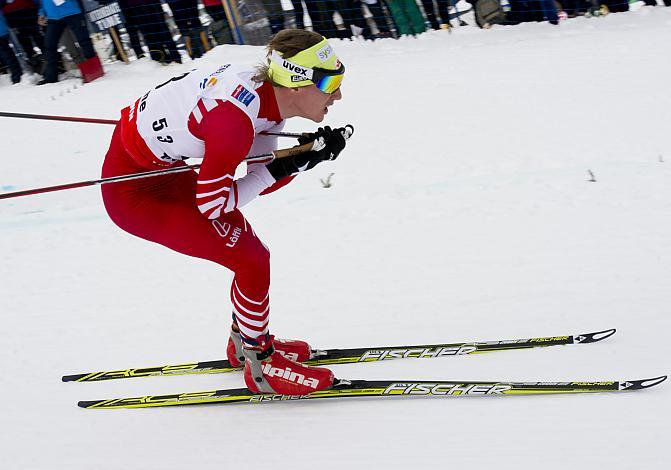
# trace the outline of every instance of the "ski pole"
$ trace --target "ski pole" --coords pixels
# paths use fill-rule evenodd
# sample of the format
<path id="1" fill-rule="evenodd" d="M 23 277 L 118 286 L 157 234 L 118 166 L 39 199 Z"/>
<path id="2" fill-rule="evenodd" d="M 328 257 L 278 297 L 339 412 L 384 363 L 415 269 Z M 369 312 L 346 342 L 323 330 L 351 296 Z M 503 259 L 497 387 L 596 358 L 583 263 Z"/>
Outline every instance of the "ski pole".
<path id="1" fill-rule="evenodd" d="M 104 124 L 109 124 L 116 125 L 118 121 L 116 120 L 105 119 L 89 118 L 70 116 L 47 115 L 39 114 L 18 113 L 6 112 L 0 111 L 0 117 L 21 118 L 27 119 L 46 120 L 60 121 L 77 122 Z"/>
<path id="2" fill-rule="evenodd" d="M 52 186 L 32 189 L 0 194 L 0 199 L 7 199 L 31 195 L 77 188 L 126 181 L 143 178 L 198 169 L 202 165 L 199 164 L 177 167 L 123 175 L 111 177 Z M 268 159 L 284 158 L 296 155 L 313 150 L 318 151 L 324 148 L 325 144 L 323 138 L 319 138 L 314 141 L 290 148 L 277 150 L 270 153 L 247 157 L 246 156 L 245 161 L 250 162 L 262 161 Z M 353 126 L 347 125 L 343 134 L 344 139 L 349 139 L 353 133 Z"/>
<path id="3" fill-rule="evenodd" d="M 1 194 L 0 199 L 7 199 L 31 195 L 64 190 L 131 180 L 181 172 L 194 170 L 199 168 L 202 164 L 196 164 L 170 168 L 129 174 L 111 177 L 52 186 L 31 189 Z M 271 153 L 248 157 L 244 161 L 251 162 L 273 158 L 283 158 L 312 150 L 313 146 L 316 142 L 310 142 L 299 146 L 287 149 L 283 149 L 277 150 Z"/>
<path id="4" fill-rule="evenodd" d="M 107 119 L 91 118 L 72 116 L 47 115 L 41 114 L 21 113 L 17 113 L 0 111 L 0 117 L 17 118 L 41 120 L 90 123 L 99 124 L 106 124 L 115 125 L 119 122 L 117 120 Z M 273 132 L 267 132 L 265 131 L 260 134 L 276 136 L 296 138 L 302 136 L 304 133 Z"/>

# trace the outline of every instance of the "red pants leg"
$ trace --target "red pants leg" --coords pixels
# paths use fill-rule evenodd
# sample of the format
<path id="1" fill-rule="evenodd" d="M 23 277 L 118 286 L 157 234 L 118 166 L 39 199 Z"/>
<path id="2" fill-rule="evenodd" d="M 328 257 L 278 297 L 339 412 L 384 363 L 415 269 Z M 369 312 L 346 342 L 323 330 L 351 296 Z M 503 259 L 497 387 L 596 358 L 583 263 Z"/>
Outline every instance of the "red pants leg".
<path id="1" fill-rule="evenodd" d="M 236 318 L 244 339 L 250 342 L 268 332 L 268 292 L 270 281 L 270 258 L 268 249 L 257 236 L 241 212 L 237 210 L 210 221 L 198 210 L 195 199 L 197 174 L 193 171 L 183 172 L 102 185 L 102 194 L 105 207 L 110 217 L 120 228 L 133 235 L 162 245 L 183 254 L 216 262 L 234 272 L 231 294 Z M 102 176 L 107 177 L 140 172 L 149 170 L 136 164 L 123 147 L 117 127 L 103 165 Z"/>

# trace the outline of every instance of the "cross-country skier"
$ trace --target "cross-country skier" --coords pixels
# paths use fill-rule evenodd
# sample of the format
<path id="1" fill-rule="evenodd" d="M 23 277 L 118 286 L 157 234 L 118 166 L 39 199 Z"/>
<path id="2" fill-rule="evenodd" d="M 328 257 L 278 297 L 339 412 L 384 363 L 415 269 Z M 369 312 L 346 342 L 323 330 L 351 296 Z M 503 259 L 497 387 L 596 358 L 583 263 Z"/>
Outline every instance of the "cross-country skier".
<path id="1" fill-rule="evenodd" d="M 181 165 L 186 158 L 202 158 L 201 172 L 188 171 L 101 186 L 104 203 L 111 220 L 127 232 L 184 254 L 213 261 L 234 271 L 230 293 L 233 309 L 233 322 L 227 352 L 232 366 L 244 366 L 245 383 L 251 391 L 284 394 L 303 394 L 330 387 L 334 380 L 331 370 L 302 365 L 311 355 L 310 346 L 304 341 L 274 339 L 268 329 L 270 271 L 268 250 L 239 209 L 261 194 L 267 194 L 287 184 L 299 172 L 311 169 L 322 161 L 335 159 L 345 147 L 346 129 L 322 128 L 298 142 L 304 143 L 316 139 L 323 139 L 323 148 L 292 157 L 254 162 L 248 165 L 246 176 L 234 180 L 235 170 L 245 157 L 267 153 L 276 149 L 277 137 L 258 135 L 264 131 L 280 131 L 286 118 L 298 116 L 320 123 L 334 102 L 342 98 L 340 87 L 344 74 L 344 67 L 325 38 L 316 33 L 303 30 L 283 30 L 269 42 L 267 65 L 254 69 L 226 63 L 215 69 L 191 71 L 157 86 L 122 111 L 122 118 L 114 133 L 102 170 L 103 178 Z"/>

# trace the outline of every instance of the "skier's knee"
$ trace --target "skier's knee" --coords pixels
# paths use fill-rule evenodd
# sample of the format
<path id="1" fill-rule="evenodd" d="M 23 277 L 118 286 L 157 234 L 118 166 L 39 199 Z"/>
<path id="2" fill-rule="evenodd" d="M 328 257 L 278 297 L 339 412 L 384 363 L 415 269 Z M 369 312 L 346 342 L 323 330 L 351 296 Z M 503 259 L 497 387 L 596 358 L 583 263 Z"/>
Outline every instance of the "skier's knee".
<path id="1" fill-rule="evenodd" d="M 268 272 L 269 274 L 270 268 L 270 252 L 265 246 L 261 245 L 258 249 L 251 253 L 248 259 L 246 264 L 248 264 L 250 268 L 256 272 L 261 273 Z"/>

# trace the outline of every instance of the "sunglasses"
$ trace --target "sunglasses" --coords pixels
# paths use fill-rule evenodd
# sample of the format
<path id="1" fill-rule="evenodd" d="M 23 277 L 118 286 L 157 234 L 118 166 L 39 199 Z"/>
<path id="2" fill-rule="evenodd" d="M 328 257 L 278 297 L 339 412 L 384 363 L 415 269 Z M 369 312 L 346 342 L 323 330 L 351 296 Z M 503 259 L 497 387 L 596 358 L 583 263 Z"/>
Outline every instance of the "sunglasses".
<path id="1" fill-rule="evenodd" d="M 341 64 L 337 70 L 331 70 L 319 68 L 312 68 L 312 78 L 310 79 L 317 87 L 321 91 L 328 94 L 334 94 L 340 87 L 344 77 L 345 67 Z"/>

